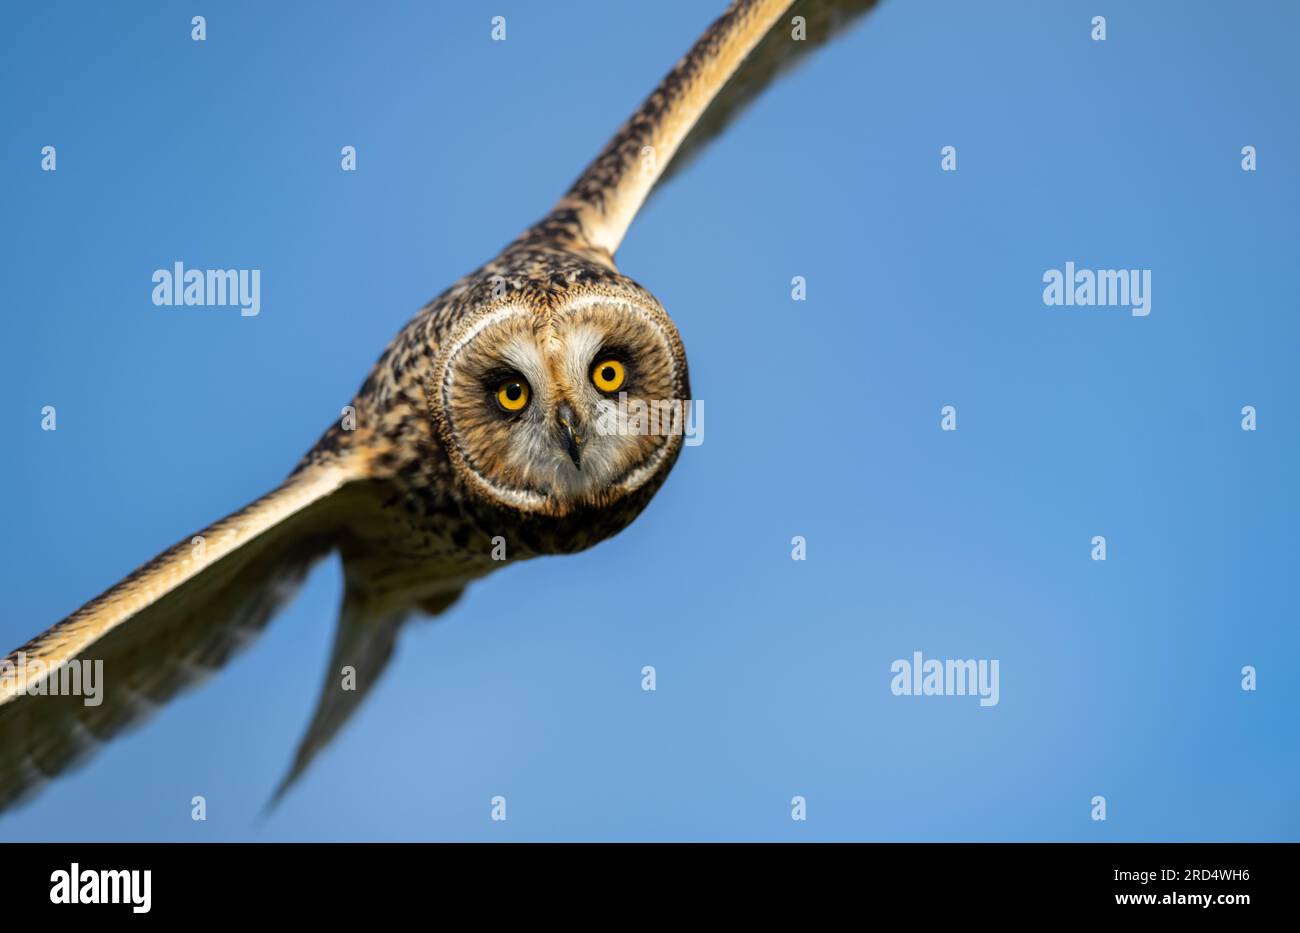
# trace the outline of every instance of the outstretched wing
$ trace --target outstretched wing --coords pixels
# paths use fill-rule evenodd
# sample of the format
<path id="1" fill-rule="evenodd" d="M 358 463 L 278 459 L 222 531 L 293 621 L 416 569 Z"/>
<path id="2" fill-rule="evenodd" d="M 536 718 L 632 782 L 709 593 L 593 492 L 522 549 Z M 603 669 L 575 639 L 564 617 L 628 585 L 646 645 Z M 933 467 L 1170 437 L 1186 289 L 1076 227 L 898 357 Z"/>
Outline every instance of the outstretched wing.
<path id="1" fill-rule="evenodd" d="M 568 239 L 613 256 L 637 212 L 660 179 L 676 171 L 720 133 L 764 87 L 875 4 L 869 0 L 734 0 L 630 117 L 549 214 L 534 230 L 546 236 Z M 802 38 L 795 38 L 794 16 L 804 16 Z"/>
<path id="2" fill-rule="evenodd" d="M 331 548 L 338 494 L 349 476 L 333 464 L 307 466 L 271 493 L 168 550 L 0 662 L 0 810 L 12 805 L 50 778 L 64 772 L 125 727 L 139 721 L 183 688 L 222 666 L 234 652 L 258 632 L 299 581 L 313 561 Z"/>
<path id="3" fill-rule="evenodd" d="M 797 0 L 745 59 L 740 67 L 713 99 L 677 150 L 673 158 L 659 177 L 653 190 L 657 190 L 686 167 L 734 122 L 767 87 L 792 71 L 826 43 L 842 35 L 876 4 L 878 0 Z M 795 38 L 795 17 L 803 17 L 798 27 L 801 38 Z"/>

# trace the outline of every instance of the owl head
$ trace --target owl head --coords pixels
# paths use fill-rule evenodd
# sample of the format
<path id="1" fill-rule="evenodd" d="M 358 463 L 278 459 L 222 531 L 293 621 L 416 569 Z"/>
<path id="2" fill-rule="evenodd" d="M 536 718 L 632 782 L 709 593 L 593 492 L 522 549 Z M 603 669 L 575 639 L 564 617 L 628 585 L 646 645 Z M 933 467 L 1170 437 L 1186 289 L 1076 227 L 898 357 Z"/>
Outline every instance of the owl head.
<path id="1" fill-rule="evenodd" d="M 671 409 L 683 415 L 689 392 L 685 354 L 678 331 L 657 300 L 629 280 L 615 279 L 553 291 L 516 291 L 484 303 L 449 335 L 439 353 L 427 394 L 444 445 L 461 480 L 491 504 L 543 516 L 565 516 L 589 508 L 604 508 L 647 486 L 653 488 L 671 467 L 682 445 L 680 420 L 674 429 L 668 416 Z"/>

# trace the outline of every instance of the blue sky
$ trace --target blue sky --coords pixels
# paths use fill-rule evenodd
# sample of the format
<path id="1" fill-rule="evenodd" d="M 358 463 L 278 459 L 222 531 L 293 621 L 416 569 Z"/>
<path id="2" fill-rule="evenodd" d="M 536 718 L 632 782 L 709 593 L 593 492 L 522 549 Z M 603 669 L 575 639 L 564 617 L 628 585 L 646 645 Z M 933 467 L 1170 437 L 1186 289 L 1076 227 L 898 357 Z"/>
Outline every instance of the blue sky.
<path id="1" fill-rule="evenodd" d="M 226 670 L 0 823 L 0 839 L 408 839 L 1295 840 L 1300 833 L 1300 648 L 1294 595 L 1297 444 L 1297 63 L 1292 46 L 1300 9 L 1286 5 L 887 2 L 775 88 L 643 210 L 618 255 L 621 269 L 655 293 L 679 324 L 707 419 L 704 445 L 686 450 L 658 498 L 628 531 L 584 554 L 514 565 L 473 587 L 453 613 L 407 630 L 388 675 L 350 726 L 274 813 L 258 816 L 308 719 L 328 654 L 340 586 L 337 562 L 321 564 L 288 612 Z M 0 322 L 0 389 L 11 413 L 1 457 L 4 651 L 58 620 L 158 551 L 274 487 L 350 398 L 385 344 L 418 307 L 541 215 L 723 4 L 494 3 L 145 5 L 10 6 L 0 19 L 1 252 L 9 298 Z M 260 268 L 262 313 L 153 306 L 151 273 L 178 260 L 193 268 Z M 1044 306 L 1042 275 L 1065 265 L 1152 270 L 1152 311 Z M 913 655 L 999 660 L 1001 701 L 892 695 L 890 664 Z M 189 40 L 191 12 L 207 16 L 208 40 Z M 339 170 L 341 146 L 357 146 L 358 171 Z M 491 16 L 507 17 L 508 40 L 489 41 Z M 57 146 L 57 172 L 39 171 L 44 145 Z M 42 406 L 57 406 L 58 431 L 40 430 Z M 492 796 L 508 798 L 508 820 L 489 820 Z M 939 170 L 944 145 L 958 148 L 957 172 Z M 189 819 L 193 795 L 207 797 L 208 821 Z M 1258 430 L 1241 431 L 1241 406 L 1256 406 Z M 940 431 L 942 406 L 956 406 L 958 430 Z M 640 690 L 642 666 L 656 666 L 658 690 Z M 1097 13 L 1108 16 L 1106 41 L 1088 38 Z M 792 536 L 807 538 L 807 561 L 790 560 Z M 792 796 L 806 796 L 808 820 L 790 819 Z M 1258 171 L 1240 170 L 1244 145 L 1258 150 Z M 1092 536 L 1107 537 L 1107 561 L 1091 560 Z M 1240 689 L 1244 665 L 1258 669 L 1258 690 Z M 806 277 L 807 301 L 791 301 L 793 276 Z M 1107 798 L 1107 821 L 1091 820 L 1093 796 Z"/>

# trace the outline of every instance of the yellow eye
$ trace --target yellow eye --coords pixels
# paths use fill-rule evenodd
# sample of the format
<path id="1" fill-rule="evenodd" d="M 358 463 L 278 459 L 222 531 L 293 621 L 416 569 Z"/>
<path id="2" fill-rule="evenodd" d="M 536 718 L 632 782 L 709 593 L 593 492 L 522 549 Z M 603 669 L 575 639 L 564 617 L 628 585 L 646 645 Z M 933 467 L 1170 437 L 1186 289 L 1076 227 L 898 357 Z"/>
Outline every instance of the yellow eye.
<path id="1" fill-rule="evenodd" d="M 529 389 L 527 383 L 520 379 L 511 379 L 502 383 L 497 389 L 496 398 L 502 409 L 508 412 L 518 412 L 524 409 L 529 400 Z"/>
<path id="2" fill-rule="evenodd" d="M 615 392 L 623 386 L 626 375 L 625 368 L 622 363 L 614 359 L 608 359 L 599 363 L 593 368 L 591 376 L 594 385 L 602 392 Z"/>

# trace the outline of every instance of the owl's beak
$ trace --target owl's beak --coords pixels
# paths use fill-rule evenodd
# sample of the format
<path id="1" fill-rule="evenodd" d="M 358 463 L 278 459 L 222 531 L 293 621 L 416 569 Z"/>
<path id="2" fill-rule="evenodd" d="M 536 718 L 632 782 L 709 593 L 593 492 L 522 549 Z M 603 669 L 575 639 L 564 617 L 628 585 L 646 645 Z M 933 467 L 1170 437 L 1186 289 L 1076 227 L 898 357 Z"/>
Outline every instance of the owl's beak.
<path id="1" fill-rule="evenodd" d="M 562 403 L 557 410 L 557 418 L 561 434 L 561 440 L 567 453 L 576 467 L 581 471 L 581 464 L 580 445 L 583 439 L 576 432 L 576 417 L 571 407 L 566 403 Z"/>

